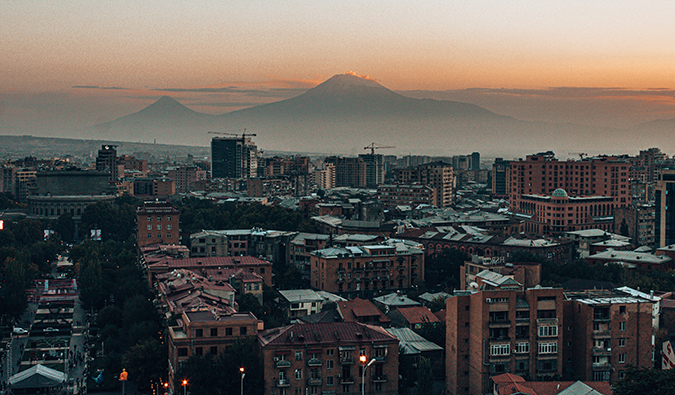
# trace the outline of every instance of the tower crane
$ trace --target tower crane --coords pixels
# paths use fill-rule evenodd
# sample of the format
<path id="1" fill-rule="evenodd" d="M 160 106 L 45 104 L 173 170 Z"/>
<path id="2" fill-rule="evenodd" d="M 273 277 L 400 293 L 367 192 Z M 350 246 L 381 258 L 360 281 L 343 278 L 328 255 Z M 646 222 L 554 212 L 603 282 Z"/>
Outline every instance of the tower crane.
<path id="1" fill-rule="evenodd" d="M 212 134 L 223 135 L 236 136 L 241 136 L 243 142 L 247 136 L 257 136 L 257 134 L 253 133 L 246 133 L 247 128 L 241 129 L 240 129 L 235 132 L 243 132 L 241 133 L 222 132 L 210 131 L 207 133 Z"/>
<path id="2" fill-rule="evenodd" d="M 370 149 L 371 150 L 371 154 L 374 155 L 376 149 L 384 149 L 397 148 L 394 146 L 379 146 L 374 142 L 368 145 L 369 146 L 364 147 L 364 150 Z"/>

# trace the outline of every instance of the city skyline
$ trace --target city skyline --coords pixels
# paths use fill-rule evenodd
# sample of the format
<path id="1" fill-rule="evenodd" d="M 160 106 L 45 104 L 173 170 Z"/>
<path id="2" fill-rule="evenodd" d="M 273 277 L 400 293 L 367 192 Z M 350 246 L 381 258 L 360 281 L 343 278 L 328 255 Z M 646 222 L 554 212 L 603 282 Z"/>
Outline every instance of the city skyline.
<path id="1" fill-rule="evenodd" d="M 7 56 L 0 60 L 0 133 L 9 134 L 67 135 L 70 129 L 103 123 L 140 110 L 164 95 L 170 95 L 196 111 L 217 114 L 297 96 L 336 74 L 349 72 L 368 75 L 388 88 L 410 97 L 454 100 L 475 104 L 497 113 L 528 121 L 561 122 L 624 128 L 656 119 L 675 118 L 675 78 L 668 68 L 675 58 L 675 52 L 667 41 L 675 31 L 669 21 L 675 6 L 662 0 L 643 3 L 595 1 L 573 4 L 495 1 L 487 3 L 426 1 L 422 2 L 277 2 L 273 4 L 257 1 L 235 4 L 206 1 L 191 3 L 180 1 L 138 4 L 127 0 L 110 3 L 27 1 L 0 4 L 0 42 Z"/>

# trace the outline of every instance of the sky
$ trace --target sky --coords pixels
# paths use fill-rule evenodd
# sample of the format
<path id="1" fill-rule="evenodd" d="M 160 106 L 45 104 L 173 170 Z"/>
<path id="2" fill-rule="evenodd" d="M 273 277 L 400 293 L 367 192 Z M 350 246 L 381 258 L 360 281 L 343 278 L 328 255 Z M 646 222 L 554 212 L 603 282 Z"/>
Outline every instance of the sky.
<path id="1" fill-rule="evenodd" d="M 154 1 L 122 0 L 100 1 L 4 0 L 0 2 L 0 112 L 0 134 L 67 133 L 69 129 L 101 123 L 140 110 L 163 95 L 170 95 L 196 111 L 218 114 L 297 95 L 336 74 L 352 71 L 370 76 L 385 87 L 409 96 L 466 101 L 518 119 L 625 127 L 655 119 L 675 118 L 675 23 L 675 1 L 587 0 L 583 1 L 515 0 L 414 0 L 360 1 L 340 0 Z"/>

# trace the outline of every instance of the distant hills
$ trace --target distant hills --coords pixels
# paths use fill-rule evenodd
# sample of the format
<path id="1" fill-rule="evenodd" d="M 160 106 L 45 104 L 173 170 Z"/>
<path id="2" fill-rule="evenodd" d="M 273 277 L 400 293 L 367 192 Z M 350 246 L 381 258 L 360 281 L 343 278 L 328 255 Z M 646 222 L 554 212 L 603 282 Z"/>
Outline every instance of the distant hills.
<path id="1" fill-rule="evenodd" d="M 216 116 L 193 111 L 167 96 L 140 111 L 94 127 L 90 132 L 99 138 L 136 141 L 153 141 L 171 144 L 208 146 L 211 136 L 208 131 L 232 132 L 246 128 L 249 132 L 258 134 L 254 140 L 262 150 L 357 154 L 365 152 L 362 148 L 371 142 L 398 147 L 382 153 L 448 155 L 479 151 L 484 154 L 509 157 L 520 156 L 536 151 L 553 150 L 563 155 L 570 151 L 606 149 L 608 153 L 633 153 L 640 148 L 664 145 L 664 137 L 672 136 L 675 120 L 655 121 L 628 130 L 569 124 L 552 124 L 540 122 L 528 122 L 497 114 L 475 105 L 454 101 L 410 98 L 389 90 L 375 81 L 348 74 L 337 75 L 296 97 L 240 110 Z"/>

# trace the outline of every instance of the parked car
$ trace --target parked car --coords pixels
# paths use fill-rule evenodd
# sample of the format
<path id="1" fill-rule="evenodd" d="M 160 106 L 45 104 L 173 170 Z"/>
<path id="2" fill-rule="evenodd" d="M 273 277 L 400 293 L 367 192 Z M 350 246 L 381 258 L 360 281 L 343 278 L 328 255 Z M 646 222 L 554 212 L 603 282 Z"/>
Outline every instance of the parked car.
<path id="1" fill-rule="evenodd" d="M 15 327 L 13 330 L 13 333 L 18 334 L 27 334 L 28 332 L 27 330 L 19 327 Z"/>
<path id="2" fill-rule="evenodd" d="M 59 330 L 52 327 L 48 327 L 43 330 L 45 332 L 58 332 Z"/>

